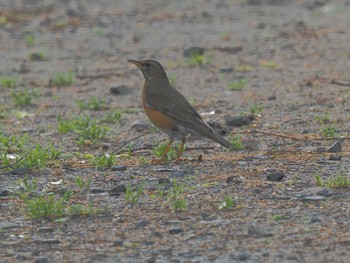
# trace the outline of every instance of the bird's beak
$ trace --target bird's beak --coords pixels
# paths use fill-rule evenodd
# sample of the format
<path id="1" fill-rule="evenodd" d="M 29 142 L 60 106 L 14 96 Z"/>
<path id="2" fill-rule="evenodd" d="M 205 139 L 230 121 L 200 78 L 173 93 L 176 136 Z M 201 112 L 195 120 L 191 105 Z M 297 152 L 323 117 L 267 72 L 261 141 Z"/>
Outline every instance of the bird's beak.
<path id="1" fill-rule="evenodd" d="M 136 60 L 128 59 L 128 63 L 129 62 L 136 65 L 136 66 L 140 67 L 141 65 L 141 63 L 140 62 Z"/>

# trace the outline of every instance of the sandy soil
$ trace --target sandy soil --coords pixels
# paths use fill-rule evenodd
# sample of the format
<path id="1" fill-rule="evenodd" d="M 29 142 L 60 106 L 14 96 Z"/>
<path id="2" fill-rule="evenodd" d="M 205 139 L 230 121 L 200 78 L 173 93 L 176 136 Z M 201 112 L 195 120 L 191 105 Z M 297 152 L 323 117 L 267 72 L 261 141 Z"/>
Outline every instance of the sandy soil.
<path id="1" fill-rule="evenodd" d="M 4 155 L 15 154 L 22 156 L 37 143 L 43 147 L 51 143 L 61 152 L 60 156 L 42 168 L 28 169 L 20 164 L 0 170 L 0 262 L 291 262 L 350 262 L 349 187 L 319 186 L 314 175 L 319 175 L 325 181 L 340 175 L 349 180 L 350 76 L 350 6 L 347 0 L 323 1 L 232 0 L 196 1 L 110 1 L 61 1 L 45 0 L 17 1 L 3 0 L 0 4 L 0 76 L 17 80 L 13 88 L 0 82 L 0 126 L 2 138 L 16 138 L 9 147 L 0 141 L 0 163 L 4 165 Z M 242 150 L 229 152 L 209 140 L 196 137 L 190 139 L 182 161 L 161 166 L 149 164 L 155 157 L 151 147 L 167 140 L 165 135 L 153 129 L 142 109 L 140 99 L 143 76 L 127 59 L 140 59 L 147 57 L 155 58 L 163 64 L 174 86 L 180 90 L 203 116 L 228 138 L 240 135 L 246 147 Z M 38 184 L 31 195 L 38 196 L 53 193 L 58 200 L 66 188 L 74 193 L 67 203 L 65 214 L 56 218 L 31 220 L 25 203 L 17 193 L 24 190 L 23 178 Z M 58 130 L 59 116 L 64 119 L 78 118 L 86 114 L 100 126 L 109 128 L 106 136 L 100 140 L 79 142 L 79 135 L 75 130 L 62 135 Z M 98 156 L 105 152 L 110 154 L 119 149 L 113 168 L 95 169 L 86 155 Z M 135 204 L 127 202 L 124 191 L 128 185 L 136 189 L 143 185 L 143 193 Z M 255 113 L 252 122 L 239 127 L 231 127 L 228 118 L 251 114 Z M 93 213 L 69 215 L 69 206 L 90 204 Z M 57 85 L 57 74 L 71 72 L 75 79 L 68 85 Z M 16 104 L 16 94 L 27 90 L 32 99 L 29 105 Z M 76 177 L 93 180 L 88 190 L 81 193 L 75 182 Z M 190 47 L 204 48 L 204 55 L 196 59 L 183 54 Z M 123 114 L 116 125 L 102 120 L 118 111 Z M 174 202 L 183 199 L 187 207 L 181 211 L 174 211 Z M 174 199 L 168 196 L 174 189 L 175 178 L 181 193 Z M 121 145 L 146 132 L 153 132 L 129 143 L 120 150 Z M 225 197 L 234 202 L 233 207 L 222 208 Z M 113 94 L 110 89 L 124 87 L 125 94 Z M 20 150 L 18 144 L 24 134 L 30 135 Z M 332 153 L 327 151 L 338 140 L 341 146 Z M 327 136 L 322 130 L 327 127 L 335 130 Z M 236 91 L 239 79 L 244 87 Z"/>

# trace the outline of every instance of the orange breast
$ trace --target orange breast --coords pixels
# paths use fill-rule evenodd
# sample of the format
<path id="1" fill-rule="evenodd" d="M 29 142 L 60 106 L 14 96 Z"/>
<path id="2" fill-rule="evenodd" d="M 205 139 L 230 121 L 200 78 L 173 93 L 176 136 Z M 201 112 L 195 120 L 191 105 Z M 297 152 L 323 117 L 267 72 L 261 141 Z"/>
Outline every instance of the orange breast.
<path id="1" fill-rule="evenodd" d="M 171 131 L 177 130 L 177 126 L 171 118 L 164 114 L 158 111 L 148 107 L 145 104 L 144 106 L 144 110 L 148 117 L 155 126 L 160 129 L 164 131 L 166 130 Z"/>

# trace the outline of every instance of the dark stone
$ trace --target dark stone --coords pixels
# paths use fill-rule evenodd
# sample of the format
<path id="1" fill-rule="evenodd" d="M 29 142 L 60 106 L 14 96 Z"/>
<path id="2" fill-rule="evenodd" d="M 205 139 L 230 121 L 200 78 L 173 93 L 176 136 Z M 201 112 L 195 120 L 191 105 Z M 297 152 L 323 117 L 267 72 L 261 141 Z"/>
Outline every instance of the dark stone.
<path id="1" fill-rule="evenodd" d="M 230 73 L 234 71 L 235 70 L 231 67 L 226 67 L 228 68 L 221 68 L 220 71 L 222 73 Z"/>
<path id="2" fill-rule="evenodd" d="M 16 254 L 15 257 L 15 259 L 19 261 L 23 261 L 29 259 L 25 256 L 20 254 Z"/>
<path id="3" fill-rule="evenodd" d="M 170 227 L 168 232 L 173 235 L 175 234 L 179 234 L 183 232 L 184 231 L 182 227 L 178 226 L 172 226 L 174 227 Z"/>
<path id="4" fill-rule="evenodd" d="M 30 60 L 33 61 L 43 61 L 45 60 L 45 56 L 41 55 L 43 54 L 37 53 L 31 53 L 30 56 Z"/>
<path id="5" fill-rule="evenodd" d="M 229 46 L 227 47 L 222 47 L 218 48 L 219 51 L 231 54 L 236 54 L 242 51 L 243 51 L 243 46 Z"/>
<path id="6" fill-rule="evenodd" d="M 0 196 L 3 197 L 11 195 L 13 192 L 11 190 L 7 189 L 0 189 Z"/>
<path id="7" fill-rule="evenodd" d="M 325 197 L 323 196 L 305 196 L 301 198 L 303 201 L 321 201 L 325 199 Z"/>
<path id="8" fill-rule="evenodd" d="M 112 87 L 110 88 L 110 92 L 115 95 L 127 95 L 131 93 L 130 89 L 125 85 L 119 85 L 121 86 Z"/>
<path id="9" fill-rule="evenodd" d="M 326 148 L 322 147 L 318 147 L 316 150 L 317 153 L 322 153 L 327 151 Z"/>
<path id="10" fill-rule="evenodd" d="M 37 232 L 43 234 L 44 233 L 48 233 L 53 232 L 53 229 L 50 227 L 39 227 L 37 230 Z"/>
<path id="11" fill-rule="evenodd" d="M 273 181 L 275 182 L 280 181 L 285 177 L 284 173 L 280 172 L 273 172 L 271 173 L 270 173 L 266 175 L 266 179 L 269 181 Z"/>
<path id="12" fill-rule="evenodd" d="M 123 193 L 126 193 L 126 186 L 124 185 L 118 185 L 114 187 L 108 192 L 110 194 L 108 195 L 114 196 L 118 196 Z"/>
<path id="13" fill-rule="evenodd" d="M 58 244 L 61 242 L 57 239 L 53 239 L 55 238 L 49 239 L 42 239 L 39 238 L 35 239 L 36 244 L 37 243 L 47 244 L 49 245 Z"/>
<path id="14" fill-rule="evenodd" d="M 170 184 L 171 183 L 169 179 L 165 178 L 159 178 L 158 180 L 158 184 Z"/>
<path id="15" fill-rule="evenodd" d="M 338 153 L 342 151 L 342 146 L 340 141 L 338 141 L 334 143 L 327 151 L 327 152 L 334 153 Z"/>
<path id="16" fill-rule="evenodd" d="M 136 223 L 135 227 L 138 228 L 145 228 L 150 222 L 151 221 L 145 220 L 140 220 Z"/>
<path id="17" fill-rule="evenodd" d="M 11 171 L 12 174 L 19 175 L 24 175 L 28 173 L 29 173 L 29 169 L 27 168 L 21 167 L 23 168 L 16 168 Z"/>
<path id="18" fill-rule="evenodd" d="M 104 193 L 107 191 L 103 189 L 98 189 L 94 188 L 90 190 L 90 193 L 93 194 L 99 194 Z"/>
<path id="19" fill-rule="evenodd" d="M 184 170 L 178 170 L 173 172 L 169 175 L 172 177 L 177 178 L 181 178 L 185 177 L 187 172 Z"/>
<path id="20" fill-rule="evenodd" d="M 267 98 L 267 100 L 272 101 L 272 100 L 276 100 L 277 99 L 275 94 L 273 94 Z"/>
<path id="21" fill-rule="evenodd" d="M 20 226 L 20 225 L 15 223 L 4 221 L 5 222 L 0 222 L 0 230 L 4 230 L 9 229 L 19 228 Z"/>
<path id="22" fill-rule="evenodd" d="M 150 124 L 143 121 L 138 120 L 136 121 L 135 122 L 131 124 L 131 128 L 137 131 L 138 132 L 145 132 L 143 131 L 147 130 L 151 128 L 151 125 Z"/>
<path id="23" fill-rule="evenodd" d="M 258 236 L 262 235 L 262 230 L 255 226 L 249 226 L 248 229 L 248 235 L 254 236 Z"/>
<path id="24" fill-rule="evenodd" d="M 224 117 L 225 121 L 225 124 L 228 126 L 236 127 L 240 127 L 245 125 L 249 125 L 251 122 L 250 118 L 247 116 L 242 116 L 234 117 L 230 116 L 226 116 Z"/>
<path id="25" fill-rule="evenodd" d="M 34 262 L 35 263 L 48 263 L 52 262 L 48 257 L 44 256 L 40 256 L 36 258 Z"/>
<path id="26" fill-rule="evenodd" d="M 117 240 L 113 242 L 113 246 L 122 246 L 124 242 L 123 240 Z"/>
<path id="27" fill-rule="evenodd" d="M 203 55 L 205 51 L 204 48 L 196 46 L 191 46 L 193 47 L 186 48 L 183 52 L 183 56 L 186 57 L 190 57 L 198 55 Z"/>
<path id="28" fill-rule="evenodd" d="M 127 166 L 123 165 L 118 165 L 116 166 L 112 166 L 111 169 L 113 171 L 125 171 L 127 168 Z"/>
<path id="29" fill-rule="evenodd" d="M 319 218 L 314 217 L 310 219 L 309 223 L 322 223 L 322 220 Z"/>
<path id="30" fill-rule="evenodd" d="M 336 161 L 341 161 L 342 157 L 341 155 L 333 155 L 333 154 L 329 156 L 329 160 Z"/>
<path id="31" fill-rule="evenodd" d="M 239 261 L 244 261 L 250 258 L 250 255 L 245 252 L 240 252 L 236 255 L 236 259 Z"/>

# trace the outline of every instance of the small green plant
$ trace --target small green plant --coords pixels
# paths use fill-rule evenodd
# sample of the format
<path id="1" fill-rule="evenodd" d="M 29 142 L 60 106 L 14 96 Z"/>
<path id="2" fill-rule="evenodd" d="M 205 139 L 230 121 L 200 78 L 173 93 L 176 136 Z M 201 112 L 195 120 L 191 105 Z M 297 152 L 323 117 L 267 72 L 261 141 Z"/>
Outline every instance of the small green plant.
<path id="1" fill-rule="evenodd" d="M 84 145 L 86 141 L 90 141 L 94 142 L 97 140 L 104 138 L 107 134 L 109 127 L 105 125 L 98 124 L 96 120 L 91 120 L 90 116 L 84 115 L 74 119 L 64 119 L 60 116 L 58 116 L 58 125 L 57 129 L 60 133 L 64 134 L 72 131 L 80 135 L 79 140 L 79 144 Z"/>
<path id="2" fill-rule="evenodd" d="M 326 113 L 322 115 L 319 115 L 315 116 L 315 120 L 319 123 L 323 124 L 327 124 L 330 123 L 330 116 L 329 112 Z"/>
<path id="3" fill-rule="evenodd" d="M 234 82 L 230 84 L 230 90 L 235 91 L 242 90 L 243 88 L 247 86 L 248 82 L 246 79 L 241 79 L 239 80 Z"/>
<path id="4" fill-rule="evenodd" d="M 79 107 L 80 110 L 99 110 L 104 107 L 105 103 L 105 101 L 101 99 L 99 99 L 95 97 L 91 97 L 88 101 L 81 100 L 77 100 L 76 102 Z"/>
<path id="5" fill-rule="evenodd" d="M 169 190 L 167 194 L 167 197 L 170 203 L 170 206 L 174 212 L 180 212 L 186 209 L 187 209 L 187 204 L 185 199 L 180 197 L 182 193 L 184 193 L 187 189 L 185 185 L 183 184 L 179 184 L 176 179 L 173 180 L 173 185 Z"/>
<path id="6" fill-rule="evenodd" d="M 260 62 L 260 66 L 263 68 L 274 70 L 278 69 L 278 64 L 276 62 L 272 61 L 269 61 L 263 60 Z"/>
<path id="7" fill-rule="evenodd" d="M 322 136 L 325 138 L 335 138 L 337 131 L 337 130 L 333 125 L 330 125 L 322 127 L 321 132 Z"/>
<path id="8" fill-rule="evenodd" d="M 22 181 L 22 182 L 24 186 L 24 190 L 26 193 L 30 193 L 38 191 L 37 190 L 37 182 L 35 177 L 32 181 L 29 181 L 27 176 L 25 176 L 23 180 Z"/>
<path id="9" fill-rule="evenodd" d="M 89 158 L 91 165 L 96 168 L 108 168 L 112 166 L 114 164 L 116 155 L 114 154 L 103 153 L 99 156 L 95 157 L 94 156 L 90 157 Z"/>
<path id="10" fill-rule="evenodd" d="M 242 65 L 238 65 L 234 67 L 234 70 L 238 72 L 249 72 L 254 70 L 255 69 L 251 66 L 246 64 L 240 64 Z"/>
<path id="11" fill-rule="evenodd" d="M 66 202 L 70 200 L 72 193 L 71 191 L 67 190 L 62 197 L 58 199 L 52 194 L 43 195 L 38 197 L 31 198 L 25 194 L 20 194 L 20 196 L 24 202 L 26 211 L 29 218 L 34 219 L 43 218 L 48 219 L 52 219 L 60 217 L 64 215 L 66 206 Z"/>
<path id="12" fill-rule="evenodd" d="M 277 215 L 273 215 L 272 218 L 274 221 L 279 221 L 289 218 L 287 216 L 280 214 L 275 214 Z"/>
<path id="13" fill-rule="evenodd" d="M 138 189 L 132 189 L 131 185 L 129 183 L 126 187 L 126 194 L 125 199 L 127 203 L 136 204 L 138 201 L 143 192 L 144 187 L 144 183 L 142 183 L 136 188 Z"/>
<path id="14" fill-rule="evenodd" d="M 255 105 L 251 105 L 249 108 L 249 113 L 254 114 L 258 114 L 262 112 L 263 110 L 263 106 L 254 104 Z"/>
<path id="15" fill-rule="evenodd" d="M 233 208 L 234 204 L 235 204 L 233 198 L 230 196 L 226 195 L 224 198 L 224 199 L 219 205 L 218 209 L 220 210 L 225 209 L 229 209 Z"/>
<path id="16" fill-rule="evenodd" d="M 175 212 L 180 212 L 186 210 L 188 207 L 186 200 L 183 198 L 179 198 L 177 199 L 172 201 L 171 205 L 171 209 Z"/>
<path id="17" fill-rule="evenodd" d="M 203 54 L 195 53 L 193 53 L 190 58 L 189 57 L 186 61 L 189 66 L 201 66 L 206 64 L 210 64 L 212 61 L 212 56 L 207 56 Z"/>
<path id="18" fill-rule="evenodd" d="M 86 180 L 84 181 L 81 176 L 77 176 L 74 181 L 75 185 L 82 191 L 80 192 L 84 192 L 90 189 L 91 185 L 92 177 L 90 177 Z"/>
<path id="19" fill-rule="evenodd" d="M 60 133 L 65 134 L 71 131 L 73 131 L 74 127 L 74 125 L 75 121 L 71 119 L 63 119 L 59 114 L 58 119 L 58 124 L 57 131 Z"/>
<path id="20" fill-rule="evenodd" d="M 89 126 L 86 128 L 77 130 L 77 133 L 80 133 L 79 144 L 84 144 L 84 141 L 88 140 L 94 142 L 97 140 L 104 138 L 106 136 L 109 129 L 108 127 L 103 125 L 97 124 L 96 120 L 93 120 L 89 122 Z"/>
<path id="21" fill-rule="evenodd" d="M 35 45 L 36 42 L 34 36 L 30 35 L 28 35 L 25 37 L 25 41 L 26 45 L 31 47 Z"/>
<path id="22" fill-rule="evenodd" d="M 64 86 L 71 85 L 74 81 L 74 75 L 72 71 L 70 71 L 66 73 L 58 73 L 53 77 L 52 82 L 51 80 L 52 85 L 57 86 Z"/>
<path id="23" fill-rule="evenodd" d="M 53 145 L 48 145 L 50 146 L 43 147 L 38 144 L 37 144 L 34 149 L 32 149 L 29 153 L 19 164 L 20 165 L 27 168 L 32 169 L 39 169 L 45 167 L 48 161 L 57 159 L 60 155 L 60 150 L 53 147 Z"/>
<path id="24" fill-rule="evenodd" d="M 119 111 L 115 111 L 110 113 L 102 120 L 102 122 L 115 124 L 119 123 L 120 119 L 121 119 L 122 113 Z"/>
<path id="25" fill-rule="evenodd" d="M 3 15 L 0 15 L 0 26 L 5 26 L 8 22 L 7 17 Z"/>
<path id="26" fill-rule="evenodd" d="M 20 107 L 22 106 L 26 106 L 31 104 L 33 97 L 37 97 L 38 95 L 37 93 L 33 91 L 29 92 L 25 90 L 24 91 L 14 92 L 11 93 L 11 95 L 13 99 L 15 105 Z"/>
<path id="27" fill-rule="evenodd" d="M 333 176 L 325 180 L 318 174 L 315 174 L 314 177 L 318 186 L 330 188 L 349 188 L 350 186 L 350 180 L 348 177 L 348 176 L 340 174 Z"/>
<path id="28" fill-rule="evenodd" d="M 90 202 L 89 204 L 85 205 L 77 204 L 73 204 L 70 206 L 69 206 L 67 210 L 68 210 L 67 213 L 72 216 L 84 216 L 91 215 L 96 213 L 96 210 Z"/>
<path id="29" fill-rule="evenodd" d="M 168 144 L 169 143 L 157 143 L 153 148 L 152 152 L 155 156 L 159 158 L 162 157 L 162 156 L 165 151 Z M 177 156 L 178 151 L 180 147 L 179 145 L 175 145 L 171 147 L 167 154 L 167 160 L 174 160 Z"/>
<path id="30" fill-rule="evenodd" d="M 243 150 L 245 147 L 242 141 L 242 140 L 241 136 L 237 135 L 236 136 L 230 139 L 230 141 L 232 145 L 231 149 L 237 151 Z"/>
<path id="31" fill-rule="evenodd" d="M 0 74 L 0 83 L 2 87 L 9 88 L 13 88 L 17 86 L 18 80 L 16 77 L 10 76 L 1 76 Z"/>

